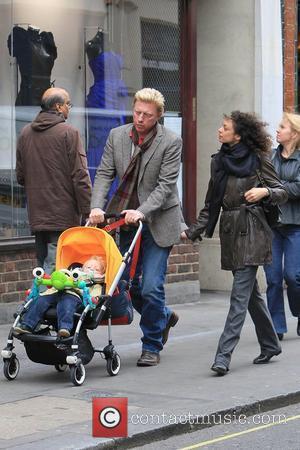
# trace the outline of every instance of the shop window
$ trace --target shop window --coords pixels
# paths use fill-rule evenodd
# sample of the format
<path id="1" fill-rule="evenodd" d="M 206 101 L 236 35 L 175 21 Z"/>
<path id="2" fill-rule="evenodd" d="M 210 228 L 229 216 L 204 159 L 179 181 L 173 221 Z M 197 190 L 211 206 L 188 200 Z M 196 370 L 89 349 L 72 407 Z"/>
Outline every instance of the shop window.
<path id="1" fill-rule="evenodd" d="M 26 206 L 25 190 L 17 184 L 14 171 L 17 139 L 23 127 L 32 121 L 40 109 L 41 96 L 44 90 L 51 86 L 63 87 L 69 92 L 73 106 L 68 122 L 79 129 L 87 152 L 90 173 L 93 180 L 110 129 L 131 120 L 131 106 L 134 93 L 146 85 L 161 90 L 166 98 L 166 118 L 180 115 L 178 0 L 161 1 L 135 0 L 77 0 L 73 2 L 66 0 L 51 0 L 51 4 L 35 0 L 0 0 L 0 201 L 0 238 L 14 238 L 30 235 Z M 181 132 L 180 124 L 176 123 L 177 131 Z"/>

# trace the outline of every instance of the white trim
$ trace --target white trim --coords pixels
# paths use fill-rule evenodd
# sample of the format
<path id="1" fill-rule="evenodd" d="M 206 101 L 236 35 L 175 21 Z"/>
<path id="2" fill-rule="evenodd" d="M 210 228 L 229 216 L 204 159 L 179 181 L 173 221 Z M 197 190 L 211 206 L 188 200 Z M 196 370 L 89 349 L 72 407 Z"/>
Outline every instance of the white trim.
<path id="1" fill-rule="evenodd" d="M 269 123 L 269 130 L 273 138 L 275 137 L 275 130 L 281 118 L 283 109 L 283 73 L 281 9 L 281 4 L 280 0 L 255 0 L 255 106 L 255 111 L 260 114 L 263 119 Z"/>

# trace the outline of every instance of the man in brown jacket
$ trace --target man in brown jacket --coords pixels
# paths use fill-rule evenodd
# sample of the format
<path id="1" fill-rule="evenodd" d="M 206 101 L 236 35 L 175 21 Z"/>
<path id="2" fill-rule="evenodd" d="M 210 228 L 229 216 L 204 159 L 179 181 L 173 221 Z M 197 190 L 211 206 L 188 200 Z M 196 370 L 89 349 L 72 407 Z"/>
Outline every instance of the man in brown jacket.
<path id="1" fill-rule="evenodd" d="M 31 124 L 27 125 L 22 131 L 17 144 L 16 167 L 17 182 L 25 187 L 29 220 L 31 230 L 35 237 L 38 264 L 44 268 L 46 273 L 50 273 L 55 267 L 56 244 L 59 236 L 62 231 L 70 227 L 80 225 L 82 217 L 88 216 L 90 210 L 91 184 L 87 168 L 86 155 L 81 142 L 79 131 L 66 123 L 69 112 L 72 106 L 68 92 L 60 88 L 50 88 L 43 94 L 41 106 L 42 110 Z"/>

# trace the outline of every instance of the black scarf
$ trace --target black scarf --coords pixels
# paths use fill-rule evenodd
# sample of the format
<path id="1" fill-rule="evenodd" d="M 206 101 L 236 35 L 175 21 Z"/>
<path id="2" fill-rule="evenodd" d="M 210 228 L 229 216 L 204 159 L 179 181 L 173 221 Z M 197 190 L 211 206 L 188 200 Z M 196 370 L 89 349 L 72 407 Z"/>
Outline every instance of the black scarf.
<path id="1" fill-rule="evenodd" d="M 259 157 L 253 151 L 248 149 L 243 143 L 238 143 L 233 146 L 229 146 L 228 144 L 223 144 L 220 150 L 214 159 L 215 165 L 215 175 L 213 181 L 212 193 L 209 205 L 209 219 L 206 228 L 206 234 L 208 237 L 212 237 L 218 219 L 224 196 L 228 177 L 230 175 L 240 178 L 246 177 L 254 174 L 259 167 Z"/>

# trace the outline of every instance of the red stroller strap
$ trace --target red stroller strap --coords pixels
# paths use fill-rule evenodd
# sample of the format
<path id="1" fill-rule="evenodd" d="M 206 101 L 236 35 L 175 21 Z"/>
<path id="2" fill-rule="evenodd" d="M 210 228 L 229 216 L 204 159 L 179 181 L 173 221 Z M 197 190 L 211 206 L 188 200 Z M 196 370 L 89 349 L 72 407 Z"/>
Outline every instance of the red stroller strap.
<path id="1" fill-rule="evenodd" d="M 103 229 L 108 232 L 113 231 L 113 230 L 122 226 L 125 224 L 125 219 L 123 218 L 116 221 L 111 224 L 106 225 Z"/>
<path id="2" fill-rule="evenodd" d="M 140 248 L 141 244 L 141 234 L 140 234 L 137 239 L 133 252 L 131 265 L 130 270 L 130 275 L 129 273 L 130 280 L 132 280 L 135 274 L 138 261 Z"/>

